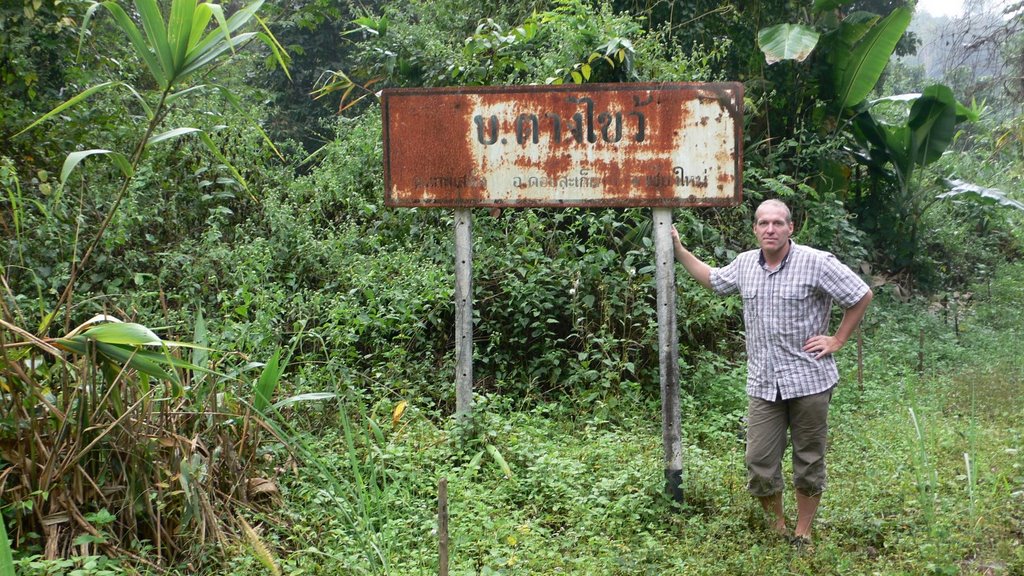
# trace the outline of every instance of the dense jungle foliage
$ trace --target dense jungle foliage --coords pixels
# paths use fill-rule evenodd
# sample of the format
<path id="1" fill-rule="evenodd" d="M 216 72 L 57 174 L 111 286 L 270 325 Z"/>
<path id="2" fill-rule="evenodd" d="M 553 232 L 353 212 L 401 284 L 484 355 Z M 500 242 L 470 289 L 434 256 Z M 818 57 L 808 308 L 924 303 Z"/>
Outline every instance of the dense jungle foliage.
<path id="1" fill-rule="evenodd" d="M 437 491 L 440 477 L 450 479 L 453 574 L 1024 574 L 1024 410 L 1020 342 L 1024 232 L 1024 3 L 969 0 L 965 17 L 936 20 L 903 0 L 730 1 L 540 0 L 316 0 L 212 4 L 195 0 L 9 0 L 0 7 L 0 523 L 0 574 L 425 574 L 438 572 Z M 658 421 L 660 405 L 650 209 L 474 211 L 475 409 L 466 421 L 454 421 L 453 213 L 443 209 L 395 209 L 384 206 L 380 90 L 388 87 L 736 81 L 744 83 L 742 206 L 674 211 L 678 230 L 698 256 L 719 265 L 752 246 L 751 212 L 762 199 L 782 198 L 794 209 L 796 241 L 831 251 L 870 281 L 878 296 L 856 344 L 842 350 L 843 388 L 835 403 L 830 485 L 816 554 L 802 557 L 768 539 L 742 483 L 743 343 L 741 301 L 713 297 L 681 274 L 677 296 L 685 455 L 685 502 L 665 498 Z"/>

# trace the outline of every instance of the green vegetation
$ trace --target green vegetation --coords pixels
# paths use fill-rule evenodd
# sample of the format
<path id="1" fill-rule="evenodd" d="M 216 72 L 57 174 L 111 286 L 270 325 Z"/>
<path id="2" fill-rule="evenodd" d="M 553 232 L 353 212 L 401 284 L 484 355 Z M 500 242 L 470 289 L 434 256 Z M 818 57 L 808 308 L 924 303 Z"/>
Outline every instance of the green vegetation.
<path id="1" fill-rule="evenodd" d="M 403 574 L 435 573 L 437 560 L 434 530 L 438 478 L 449 481 L 453 573 L 516 574 L 588 573 L 593 574 L 677 573 L 682 574 L 847 574 L 852 573 L 919 574 L 1019 573 L 1024 567 L 1020 531 L 1024 524 L 1021 466 L 1024 364 L 1019 353 L 1006 343 L 1020 337 L 1023 268 L 1014 264 L 991 287 L 977 291 L 968 310 L 961 310 L 960 340 L 942 314 L 923 311 L 924 302 L 908 305 L 884 295 L 864 329 L 864 386 L 855 381 L 855 350 L 843 350 L 844 381 L 834 401 L 830 485 L 819 518 L 818 541 L 814 555 L 800 555 L 771 535 L 754 501 L 745 493 L 738 402 L 722 390 L 713 402 L 691 397 L 684 417 L 686 502 L 680 507 L 664 497 L 657 404 L 652 398 L 608 413 L 599 402 L 580 406 L 536 401 L 527 410 L 508 396 L 483 396 L 475 412 L 511 470 L 485 460 L 478 462 L 454 440 L 461 434 L 454 421 L 437 422 L 426 407 L 411 404 L 399 414 L 395 399 L 358 412 L 363 427 L 347 423 L 346 403 L 318 408 L 315 416 L 329 432 L 315 442 L 314 452 L 342 478 L 357 469 L 379 482 L 369 490 L 348 491 L 351 506 L 372 510 L 371 521 L 387 547 L 389 572 Z M 323 479 L 309 471 L 281 477 L 283 494 L 296 507 L 265 516 L 269 540 L 293 553 L 280 558 L 285 571 L 373 571 L 361 557 L 360 524 L 321 513 Z M 255 559 L 241 556 L 232 566 L 238 574 L 255 567 Z M 712 386 L 736 390 L 735 375 L 722 374 Z M 919 330 L 925 330 L 924 373 L 918 374 Z M 361 462 L 345 462 L 354 444 Z"/>
<path id="2" fill-rule="evenodd" d="M 960 69 L 929 79 L 905 57 L 914 53 L 906 2 L 647 2 L 415 0 L 369 3 L 323 0 L 221 7 L 191 0 L 88 3 L 81 0 L 16 0 L 0 7 L 0 562 L 0 574 L 432 574 L 438 572 L 437 495 L 439 479 L 448 479 L 452 574 L 1024 574 L 1024 397 L 1022 393 L 1024 117 L 1014 90 L 1023 21 L 1020 8 L 989 22 L 1006 39 L 999 77 L 969 82 Z M 678 295 L 686 501 L 674 503 L 664 493 L 649 210 L 511 210 L 475 213 L 476 407 L 470 419 L 454 421 L 452 214 L 449 210 L 389 209 L 383 205 L 381 120 L 376 91 L 396 86 L 720 80 L 744 81 L 744 203 L 737 208 L 675 211 L 680 231 L 701 258 L 721 264 L 751 246 L 749 216 L 759 200 L 778 196 L 794 207 L 798 241 L 829 250 L 869 278 L 878 295 L 863 326 L 862 379 L 853 342 L 841 352 L 842 386 L 834 399 L 830 477 L 813 553 L 799 553 L 772 537 L 744 487 L 742 419 L 745 409 L 741 302 L 715 298 L 681 277 Z"/>

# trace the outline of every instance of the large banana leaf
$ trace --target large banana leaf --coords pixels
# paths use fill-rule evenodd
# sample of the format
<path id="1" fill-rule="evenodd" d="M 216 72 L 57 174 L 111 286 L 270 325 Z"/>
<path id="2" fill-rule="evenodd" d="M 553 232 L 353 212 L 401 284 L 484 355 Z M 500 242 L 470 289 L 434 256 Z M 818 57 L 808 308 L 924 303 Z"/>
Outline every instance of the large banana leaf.
<path id="1" fill-rule="evenodd" d="M 955 134 L 955 125 L 965 117 L 966 109 L 956 101 L 951 90 L 944 85 L 934 85 L 927 88 L 920 94 L 907 94 L 887 97 L 872 101 L 871 106 L 882 102 L 910 107 L 905 123 L 896 125 L 878 121 L 870 113 L 867 105 L 861 106 L 861 111 L 853 117 L 853 132 L 857 140 L 868 153 L 859 155 L 857 160 L 874 169 L 880 169 L 887 163 L 892 163 L 903 186 L 907 184 L 911 172 L 918 166 L 924 166 L 938 160 L 949 146 Z"/>
<path id="2" fill-rule="evenodd" d="M 837 98 L 836 102 L 840 109 L 851 107 L 865 100 L 878 81 L 897 43 L 910 23 L 913 13 L 910 8 L 902 7 L 897 9 L 870 29 L 849 53 L 841 49 L 836 55 L 834 75 Z"/>
<path id="3" fill-rule="evenodd" d="M 951 189 L 935 197 L 939 199 L 968 199 L 981 204 L 996 205 L 1017 209 L 1024 212 L 1024 203 L 1010 198 L 1002 190 L 984 187 L 964 181 L 955 179 L 945 179 L 943 183 Z"/>
<path id="4" fill-rule="evenodd" d="M 881 127 L 885 136 L 886 151 L 892 164 L 896 169 L 901 188 L 905 188 L 909 184 L 909 179 L 914 167 L 914 159 L 912 145 L 914 133 L 908 125 L 887 125 L 883 123 Z"/>
<path id="5" fill-rule="evenodd" d="M 790 60 L 803 61 L 811 54 L 818 42 L 819 33 L 806 26 L 798 24 L 780 24 L 761 29 L 757 36 L 758 45 L 765 55 L 766 61 L 769 65 L 782 60 Z"/>
<path id="6" fill-rule="evenodd" d="M 864 110 L 854 116 L 851 126 L 854 137 L 867 154 L 862 157 L 866 160 L 864 163 L 871 168 L 880 169 L 890 161 L 885 130 L 875 119 L 868 110 Z"/>
<path id="7" fill-rule="evenodd" d="M 854 47 L 880 20 L 882 16 L 866 11 L 856 11 L 846 16 L 842 21 L 838 29 L 829 35 L 837 44 L 832 51 L 840 58 L 852 52 Z"/>
<path id="8" fill-rule="evenodd" d="M 921 96 L 915 101 L 911 109 L 908 125 L 912 131 L 911 152 L 914 162 L 922 166 L 938 160 L 952 142 L 956 129 L 958 104 L 951 89 L 943 85 L 934 85 L 925 89 Z"/>

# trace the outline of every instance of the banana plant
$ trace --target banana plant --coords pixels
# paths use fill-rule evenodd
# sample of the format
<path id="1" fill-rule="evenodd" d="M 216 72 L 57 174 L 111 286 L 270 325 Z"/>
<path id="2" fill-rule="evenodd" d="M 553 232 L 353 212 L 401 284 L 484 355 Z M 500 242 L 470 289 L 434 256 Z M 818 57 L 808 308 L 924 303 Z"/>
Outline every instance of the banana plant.
<path id="1" fill-rule="evenodd" d="M 923 167 L 939 159 L 953 140 L 958 122 L 977 120 L 976 114 L 956 100 L 950 88 L 940 84 L 927 87 L 921 94 L 908 94 L 877 99 L 860 107 L 853 119 L 853 134 L 862 149 L 853 151 L 854 158 L 877 174 L 881 174 L 891 166 L 902 194 L 907 192 L 916 168 Z M 871 108 L 884 104 L 909 107 L 908 111 L 901 115 L 903 123 L 894 123 L 877 119 L 871 112 Z"/>
<path id="2" fill-rule="evenodd" d="M 227 16 L 222 6 L 207 1 L 187 0 L 172 0 L 169 11 L 165 16 L 156 0 L 134 0 L 134 15 L 129 14 L 117 1 L 109 0 L 92 4 L 84 17 L 81 30 L 83 39 L 97 11 L 103 7 L 110 15 L 158 88 L 150 94 L 125 82 L 113 81 L 90 87 L 51 110 L 14 136 L 21 135 L 60 115 L 64 110 L 80 104 L 98 92 L 116 88 L 127 90 L 146 117 L 146 125 L 131 151 L 117 151 L 99 147 L 68 154 L 61 171 L 62 185 L 83 160 L 92 156 L 108 156 L 122 174 L 123 180 L 112 204 L 80 258 L 73 264 L 71 279 L 57 302 L 56 310 L 69 298 L 74 286 L 76 274 L 85 267 L 130 188 L 131 181 L 146 151 L 150 146 L 189 135 L 196 135 L 219 161 L 229 168 L 234 178 L 244 189 L 248 190 L 244 179 L 213 142 L 206 130 L 195 127 L 165 127 L 164 122 L 171 110 L 191 96 L 204 92 L 215 92 L 233 106 L 239 106 L 239 99 L 225 86 L 203 83 L 202 77 L 236 53 L 239 48 L 251 41 L 259 41 L 269 48 L 278 64 L 287 72 L 288 55 L 257 14 L 264 0 L 257 0 Z M 264 140 L 274 148 L 264 132 Z"/>
<path id="3" fill-rule="evenodd" d="M 866 193 L 862 192 L 853 199 L 858 213 L 871 222 L 870 226 L 892 237 L 890 249 L 895 266 L 901 268 L 912 264 L 916 256 L 919 225 L 924 214 L 939 198 L 922 193 L 921 176 L 925 167 L 935 162 L 944 154 L 955 137 L 957 124 L 967 121 L 978 121 L 979 109 L 966 107 L 956 100 L 950 88 L 936 83 L 919 94 L 908 94 L 877 99 L 858 106 L 852 119 L 851 131 L 854 139 L 847 151 L 857 163 L 867 168 L 872 182 Z M 873 114 L 872 109 L 882 106 L 896 107 L 897 114 Z M 894 183 L 894 187 L 876 186 L 878 181 Z M 901 119 L 896 121 L 885 117 Z"/>
<path id="4" fill-rule="evenodd" d="M 768 64 L 786 60 L 803 61 L 817 49 L 827 52 L 824 56 L 830 64 L 831 83 L 835 94 L 832 103 L 834 110 L 840 113 L 864 101 L 878 82 L 897 44 L 909 25 L 914 11 L 905 7 L 897 8 L 884 18 L 876 14 L 860 11 L 853 12 L 840 20 L 836 14 L 836 9 L 852 2 L 852 0 L 818 0 L 813 3 L 812 12 L 821 31 L 812 26 L 800 23 L 783 23 L 759 30 L 757 40 Z"/>
<path id="5" fill-rule="evenodd" d="M 884 18 L 862 12 L 851 15 L 839 29 L 833 49 L 833 82 L 836 92 L 835 105 L 840 110 L 845 110 L 864 101 L 877 84 L 897 45 L 910 23 L 913 13 L 911 9 L 903 7 L 895 10 Z"/>
<path id="6" fill-rule="evenodd" d="M 762 29 L 757 39 L 768 63 L 790 60 L 802 61 L 818 50 L 819 78 L 835 135 L 843 134 L 848 144 L 844 158 L 822 158 L 822 170 L 830 176 L 823 180 L 844 198 L 848 208 L 858 215 L 860 225 L 890 238 L 890 254 L 896 269 L 911 265 L 916 257 L 918 224 L 924 212 L 934 200 L 918 193 L 920 169 L 940 158 L 952 141 L 957 123 L 974 118 L 971 112 L 957 102 L 949 88 L 937 84 L 919 94 L 868 100 L 913 16 L 913 8 L 899 7 L 884 17 L 866 11 L 854 11 L 844 15 L 840 9 L 853 0 L 815 0 L 811 9 L 813 24 L 782 24 Z M 852 181 L 854 173 L 846 166 L 850 158 L 867 169 L 871 178 L 868 191 Z M 886 121 L 871 110 L 883 103 L 905 107 L 898 121 Z"/>

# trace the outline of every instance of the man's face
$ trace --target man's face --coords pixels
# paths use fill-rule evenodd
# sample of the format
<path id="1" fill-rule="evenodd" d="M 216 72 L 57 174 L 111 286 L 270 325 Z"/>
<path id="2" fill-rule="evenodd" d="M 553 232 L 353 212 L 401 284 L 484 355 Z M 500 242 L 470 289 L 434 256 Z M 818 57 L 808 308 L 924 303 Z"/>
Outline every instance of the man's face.
<path id="1" fill-rule="evenodd" d="M 786 222 L 786 211 L 778 206 L 769 205 L 760 207 L 757 212 L 753 229 L 761 249 L 766 252 L 775 252 L 787 246 L 794 229 L 793 222 Z"/>

